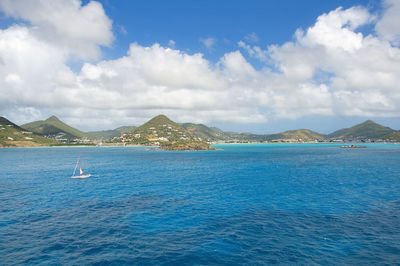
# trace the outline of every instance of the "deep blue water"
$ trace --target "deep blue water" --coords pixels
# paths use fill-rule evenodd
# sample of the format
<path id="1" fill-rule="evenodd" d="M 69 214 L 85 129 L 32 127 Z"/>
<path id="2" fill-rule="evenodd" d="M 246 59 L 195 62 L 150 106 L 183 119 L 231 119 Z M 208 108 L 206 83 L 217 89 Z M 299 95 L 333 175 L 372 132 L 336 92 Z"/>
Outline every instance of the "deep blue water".
<path id="1" fill-rule="evenodd" d="M 167 264 L 173 265 L 212 264 L 308 264 L 400 264 L 400 145 L 378 144 L 369 145 L 367 149 L 340 149 L 339 145 L 317 144 L 290 145 L 286 144 L 266 145 L 216 145 L 223 150 L 198 152 L 168 152 L 141 147 L 113 148 L 32 148 L 0 149 L 0 264 L 67 264 L 71 265 L 92 264 L 98 265 Z M 70 179 L 79 152 L 83 154 L 84 169 L 95 176 L 87 179 Z"/>

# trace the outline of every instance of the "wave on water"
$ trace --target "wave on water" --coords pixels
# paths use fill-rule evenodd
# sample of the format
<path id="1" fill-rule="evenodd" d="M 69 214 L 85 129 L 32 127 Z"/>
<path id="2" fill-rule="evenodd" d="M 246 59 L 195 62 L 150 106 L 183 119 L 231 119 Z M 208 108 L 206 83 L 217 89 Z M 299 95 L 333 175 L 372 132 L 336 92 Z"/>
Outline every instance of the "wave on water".
<path id="1" fill-rule="evenodd" d="M 400 259 L 400 201 L 394 201 L 390 205 L 354 215 L 333 215 L 310 212 L 254 209 L 231 217 L 217 217 L 192 224 L 182 223 L 182 227 L 168 224 L 171 215 L 185 215 L 178 210 L 189 203 L 178 200 L 165 199 L 150 195 L 133 195 L 124 199 L 113 202 L 93 202 L 89 200 L 66 210 L 54 211 L 45 211 L 19 217 L 18 221 L 1 230 L 0 256 L 5 264 L 140 264 L 271 264 L 363 264 L 367 262 L 377 264 L 392 264 Z"/>
<path id="2" fill-rule="evenodd" d="M 9 149 L 0 151 L 0 256 L 2 265 L 28 264 L 115 265 L 150 264 L 199 265 L 315 264 L 354 265 L 376 264 L 395 265 L 400 261 L 400 166 L 400 152 L 396 146 L 373 146 L 357 151 L 345 151 L 336 146 L 312 145 L 258 145 L 254 146 L 232 145 L 221 151 L 194 153 L 177 153 L 118 148 L 84 148 L 86 168 L 97 177 L 83 180 L 76 180 L 69 178 L 80 148 L 56 149 Z"/>

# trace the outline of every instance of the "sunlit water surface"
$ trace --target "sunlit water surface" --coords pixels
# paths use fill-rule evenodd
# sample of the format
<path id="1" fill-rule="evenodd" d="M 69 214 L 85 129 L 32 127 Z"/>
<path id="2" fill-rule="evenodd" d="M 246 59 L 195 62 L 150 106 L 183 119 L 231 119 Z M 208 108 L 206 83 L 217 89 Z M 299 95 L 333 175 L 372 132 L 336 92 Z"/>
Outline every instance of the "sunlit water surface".
<path id="1" fill-rule="evenodd" d="M 0 149 L 0 264 L 68 264 L 72 265 L 91 264 L 224 264 L 228 265 L 237 264 L 395 264 L 400 262 L 400 145 L 374 144 L 365 149 L 341 149 L 339 145 L 315 144 L 292 145 L 288 144 L 265 145 L 217 145 L 218 151 L 186 152 L 168 152 L 141 147 L 111 148 L 32 148 Z M 79 153 L 82 153 L 84 170 L 94 176 L 87 179 L 70 179 Z"/>

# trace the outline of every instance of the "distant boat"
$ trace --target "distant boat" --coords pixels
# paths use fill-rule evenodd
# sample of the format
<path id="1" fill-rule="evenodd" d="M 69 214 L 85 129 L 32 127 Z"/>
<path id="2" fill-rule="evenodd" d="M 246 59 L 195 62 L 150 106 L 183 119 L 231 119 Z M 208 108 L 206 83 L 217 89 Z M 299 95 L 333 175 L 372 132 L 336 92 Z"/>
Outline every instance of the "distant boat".
<path id="1" fill-rule="evenodd" d="M 79 158 L 76 164 L 73 174 L 71 178 L 87 178 L 91 176 L 91 174 L 87 174 L 85 175 L 82 170 L 81 165 L 81 153 L 79 153 Z M 79 175 L 75 175 L 78 165 L 79 163 Z"/>
<path id="2" fill-rule="evenodd" d="M 345 146 L 341 146 L 341 148 L 366 148 L 366 146 L 351 145 L 343 145 Z"/>

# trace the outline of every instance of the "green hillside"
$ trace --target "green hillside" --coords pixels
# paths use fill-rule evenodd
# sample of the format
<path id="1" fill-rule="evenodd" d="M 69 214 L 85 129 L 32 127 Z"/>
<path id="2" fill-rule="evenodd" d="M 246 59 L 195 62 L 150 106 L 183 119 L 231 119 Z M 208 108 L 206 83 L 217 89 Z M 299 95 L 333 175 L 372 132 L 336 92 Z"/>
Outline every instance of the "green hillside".
<path id="1" fill-rule="evenodd" d="M 391 141 L 400 142 L 400 131 L 394 131 L 380 138 L 383 140 L 387 140 Z"/>
<path id="2" fill-rule="evenodd" d="M 296 140 L 309 141 L 324 140 L 325 138 L 324 136 L 316 132 L 306 129 L 300 129 L 298 130 L 294 130 L 286 131 L 281 133 L 268 135 L 266 137 L 268 141 L 279 140 Z"/>
<path id="3" fill-rule="evenodd" d="M 108 139 L 118 136 L 122 133 L 119 132 L 114 130 L 103 130 L 101 131 L 95 131 L 87 132 L 86 135 L 89 139 L 93 140 Z"/>
<path id="4" fill-rule="evenodd" d="M 100 139 L 108 139 L 116 137 L 137 127 L 133 126 L 123 126 L 112 130 L 95 131 L 87 132 L 86 135 L 89 139 L 95 140 Z"/>
<path id="5" fill-rule="evenodd" d="M 267 135 L 261 135 L 249 133 L 225 132 L 215 127 L 208 127 L 202 124 L 185 123 L 181 126 L 191 133 L 191 134 L 200 139 L 210 142 L 214 141 L 231 142 L 247 142 L 251 141 L 256 142 L 260 142 L 265 141 Z"/>
<path id="6" fill-rule="evenodd" d="M 119 133 L 121 134 L 132 130 L 136 128 L 136 126 L 122 126 L 120 127 L 119 127 L 113 130 L 120 132 Z"/>
<path id="7" fill-rule="evenodd" d="M 210 141 L 240 142 L 260 142 L 276 140 L 300 140 L 306 141 L 323 140 L 326 138 L 320 134 L 307 129 L 303 129 L 287 131 L 280 133 L 267 135 L 259 134 L 245 133 L 229 132 L 225 132 L 217 128 L 211 128 L 206 126 L 202 124 L 184 123 L 182 127 L 189 131 L 193 135 L 203 140 Z"/>
<path id="8" fill-rule="evenodd" d="M 128 145 L 156 145 L 168 150 L 197 150 L 212 149 L 212 147 L 206 143 L 200 140 L 182 127 L 182 126 L 174 122 L 164 115 L 159 115 L 144 124 L 132 130 L 122 134 L 118 137 L 112 138 L 110 142 L 121 142 Z"/>
<path id="9" fill-rule="evenodd" d="M 246 133 L 228 132 L 224 132 L 228 137 L 230 141 L 249 142 L 262 142 L 266 141 L 266 136 L 268 135 L 263 135 L 250 133 Z"/>
<path id="10" fill-rule="evenodd" d="M 21 126 L 23 128 L 34 133 L 51 138 L 56 138 L 57 135 L 63 138 L 71 140 L 73 139 L 86 137 L 85 133 L 66 124 L 60 120 L 56 116 L 52 116 L 47 119 L 42 121 L 37 121 L 25 124 Z"/>
<path id="11" fill-rule="evenodd" d="M 58 142 L 39 136 L 20 127 L 3 117 L 0 117 L 0 147 L 27 147 L 46 146 L 50 146 L 58 143 Z"/>
<path id="12" fill-rule="evenodd" d="M 193 135 L 199 139 L 210 142 L 213 141 L 229 140 L 230 138 L 228 134 L 227 134 L 221 130 L 215 127 L 208 127 L 202 124 L 184 123 L 180 125 Z"/>
<path id="13" fill-rule="evenodd" d="M 342 139 L 350 140 L 367 139 L 380 139 L 384 136 L 394 132 L 394 130 L 388 127 L 383 126 L 378 124 L 371 120 L 367 120 L 367 121 L 349 128 L 339 130 L 332 133 L 328 135 L 329 138 Z"/>

